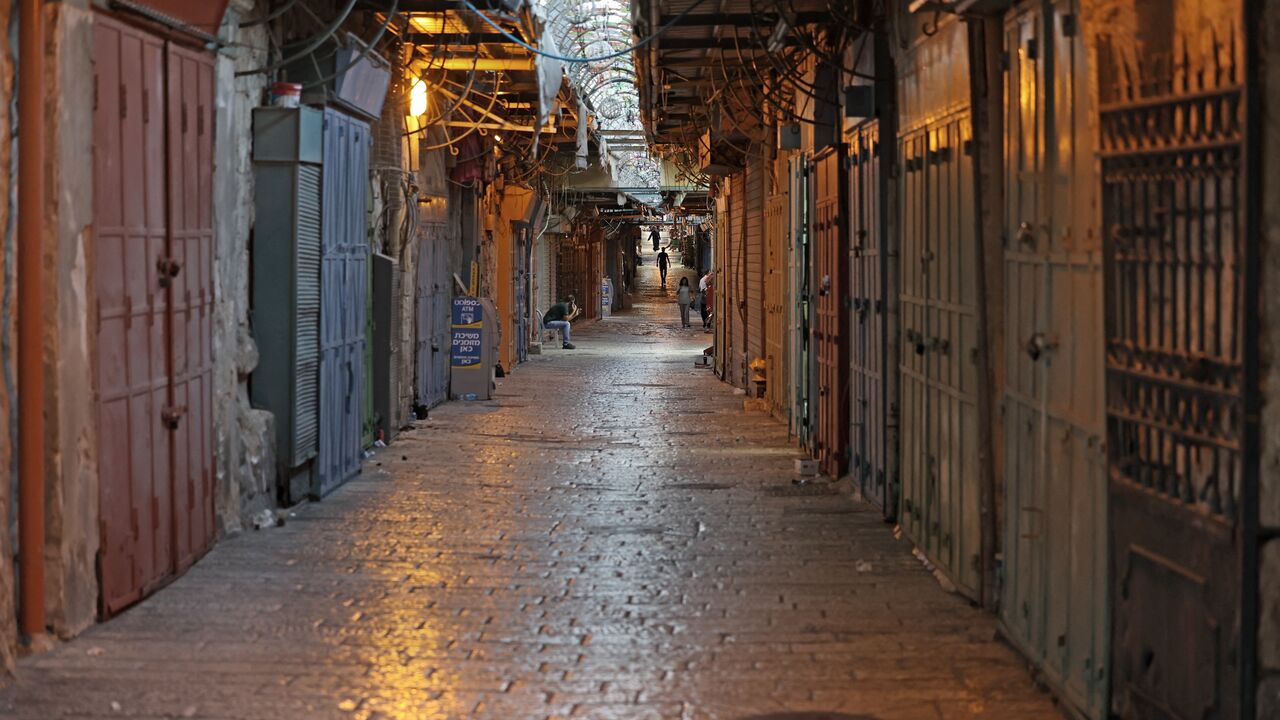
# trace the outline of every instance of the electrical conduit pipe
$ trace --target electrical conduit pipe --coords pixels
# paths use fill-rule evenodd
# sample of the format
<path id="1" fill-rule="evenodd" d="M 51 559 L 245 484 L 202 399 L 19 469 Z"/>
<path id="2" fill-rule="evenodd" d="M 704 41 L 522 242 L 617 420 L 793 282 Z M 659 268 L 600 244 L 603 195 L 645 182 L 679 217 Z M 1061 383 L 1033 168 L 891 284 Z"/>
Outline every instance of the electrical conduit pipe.
<path id="1" fill-rule="evenodd" d="M 43 312 L 42 227 L 44 196 L 44 148 L 43 75 L 44 71 L 43 4 L 40 0 L 22 0 L 20 7 L 19 49 L 18 150 L 18 302 L 19 476 L 18 481 L 20 597 L 19 632 L 27 639 L 44 633 L 44 441 Z"/>

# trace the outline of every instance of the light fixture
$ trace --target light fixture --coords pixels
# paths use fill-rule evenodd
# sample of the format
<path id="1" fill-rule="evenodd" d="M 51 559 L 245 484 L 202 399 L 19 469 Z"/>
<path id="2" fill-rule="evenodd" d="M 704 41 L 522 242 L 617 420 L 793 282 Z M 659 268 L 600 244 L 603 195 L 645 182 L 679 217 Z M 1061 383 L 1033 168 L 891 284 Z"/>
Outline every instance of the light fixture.
<path id="1" fill-rule="evenodd" d="M 423 80 L 419 79 L 412 85 L 410 92 L 410 115 L 417 117 L 425 115 L 427 111 L 428 98 L 427 93 L 427 86 Z"/>

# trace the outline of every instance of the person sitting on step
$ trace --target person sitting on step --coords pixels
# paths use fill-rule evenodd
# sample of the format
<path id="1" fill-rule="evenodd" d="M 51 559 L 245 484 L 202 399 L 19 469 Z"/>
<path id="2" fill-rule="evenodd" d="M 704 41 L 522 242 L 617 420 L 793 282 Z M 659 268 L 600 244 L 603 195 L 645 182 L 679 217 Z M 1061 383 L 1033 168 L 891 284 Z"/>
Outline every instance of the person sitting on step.
<path id="1" fill-rule="evenodd" d="M 566 302 L 555 303 L 549 308 L 543 317 L 543 327 L 550 330 L 560 330 L 562 337 L 562 349 L 576 349 L 571 342 L 571 321 L 581 314 L 581 309 L 577 307 L 574 296 L 570 295 Z"/>

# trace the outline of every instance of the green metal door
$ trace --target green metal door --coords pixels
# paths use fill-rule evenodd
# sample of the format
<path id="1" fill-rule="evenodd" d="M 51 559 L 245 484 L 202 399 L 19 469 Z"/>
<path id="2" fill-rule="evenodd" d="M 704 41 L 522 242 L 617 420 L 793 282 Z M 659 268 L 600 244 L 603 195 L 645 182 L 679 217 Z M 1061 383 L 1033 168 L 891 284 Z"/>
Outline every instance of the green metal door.
<path id="1" fill-rule="evenodd" d="M 1010 57 L 1005 86 L 1005 292 L 1005 575 L 1000 615 L 1007 634 L 1076 710 L 1091 718 L 1105 715 L 1107 679 L 1106 574 L 1106 475 L 1104 441 L 1101 240 L 1095 226 L 1094 142 L 1090 128 L 1090 100 L 1082 39 L 1076 30 L 1074 0 L 1036 0 L 1022 6 L 1006 20 L 1005 47 Z"/>

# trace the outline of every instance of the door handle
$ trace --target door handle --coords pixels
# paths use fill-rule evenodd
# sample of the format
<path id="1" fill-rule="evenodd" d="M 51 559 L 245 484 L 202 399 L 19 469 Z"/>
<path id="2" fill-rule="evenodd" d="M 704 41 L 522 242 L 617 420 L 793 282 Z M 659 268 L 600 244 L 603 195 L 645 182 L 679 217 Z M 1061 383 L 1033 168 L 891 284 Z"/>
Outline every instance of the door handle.
<path id="1" fill-rule="evenodd" d="M 158 282 L 161 288 L 169 288 L 172 278 L 175 278 L 180 272 L 182 267 L 181 263 L 171 258 L 165 257 L 157 258 L 156 266 L 158 273 Z"/>
<path id="2" fill-rule="evenodd" d="M 1028 222 L 1024 221 L 1019 225 L 1014 237 L 1019 244 L 1029 245 L 1034 244 L 1035 238 L 1033 226 Z"/>
<path id="3" fill-rule="evenodd" d="M 1056 338 L 1047 338 L 1042 332 L 1036 332 L 1029 338 L 1024 347 L 1025 351 L 1032 362 L 1036 362 L 1044 354 L 1058 347 L 1058 342 Z"/>
<path id="4" fill-rule="evenodd" d="M 350 414 L 351 409 L 351 403 L 354 392 L 355 384 L 353 365 L 352 361 L 347 361 L 346 366 L 348 377 L 348 386 L 346 395 L 344 401 L 344 413 Z"/>

